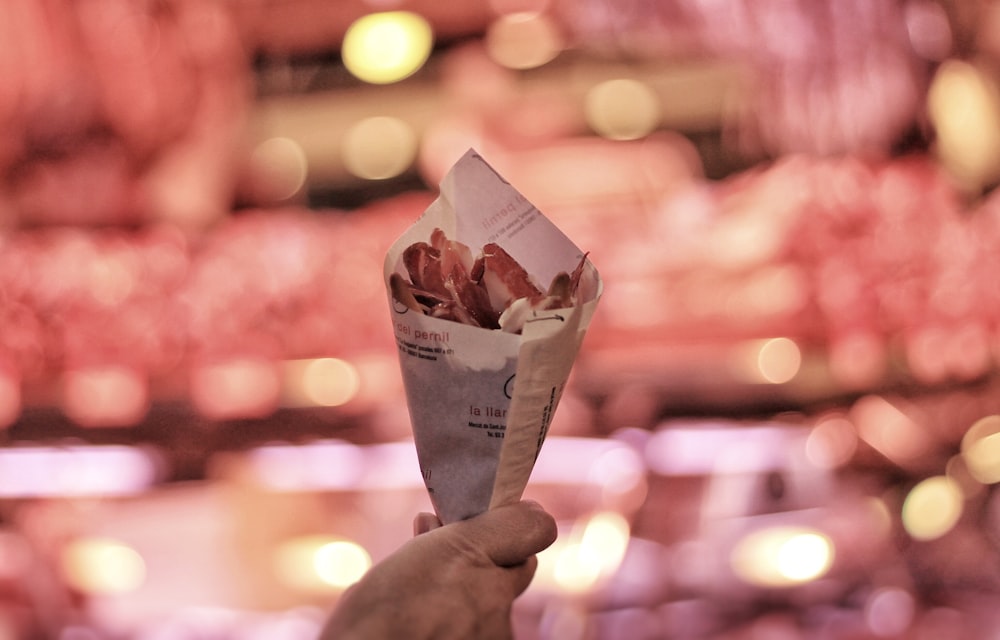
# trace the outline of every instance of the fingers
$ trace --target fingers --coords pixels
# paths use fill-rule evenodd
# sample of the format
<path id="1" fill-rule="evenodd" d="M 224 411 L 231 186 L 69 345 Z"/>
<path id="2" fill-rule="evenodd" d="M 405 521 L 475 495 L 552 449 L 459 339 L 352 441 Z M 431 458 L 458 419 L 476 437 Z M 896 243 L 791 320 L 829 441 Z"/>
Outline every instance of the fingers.
<path id="1" fill-rule="evenodd" d="M 508 567 L 521 564 L 553 543 L 557 536 L 556 520 L 534 501 L 523 501 L 516 504 L 495 508 L 471 519 L 454 524 L 466 530 L 463 534 L 476 541 L 477 544 L 496 565 Z"/>
<path id="2" fill-rule="evenodd" d="M 417 536 L 442 526 L 440 519 L 433 513 L 422 512 L 417 514 L 413 521 L 413 535 Z"/>

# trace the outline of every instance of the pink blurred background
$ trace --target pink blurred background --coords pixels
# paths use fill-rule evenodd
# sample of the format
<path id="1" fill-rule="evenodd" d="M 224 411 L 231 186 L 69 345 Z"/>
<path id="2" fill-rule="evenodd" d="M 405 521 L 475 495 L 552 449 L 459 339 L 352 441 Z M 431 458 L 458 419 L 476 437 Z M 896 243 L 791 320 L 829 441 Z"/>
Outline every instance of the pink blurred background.
<path id="1" fill-rule="evenodd" d="M 994 190 L 1000 175 L 1000 3 L 989 1 L 710 2 L 703 0 L 496 0 L 461 3 L 286 0 L 37 0 L 0 6 L 0 639 L 300 638 L 314 635 L 344 588 L 408 537 L 411 516 L 429 507 L 417 467 L 389 324 L 381 266 L 386 248 L 433 200 L 439 179 L 472 146 L 592 257 L 606 291 L 527 490 L 560 520 L 560 540 L 540 558 L 539 575 L 514 610 L 518 639 L 997 638 L 999 483 L 1000 205 Z M 367 50 L 358 34 L 365 25 L 389 25 Z M 365 63 L 389 75 L 365 77 Z"/>

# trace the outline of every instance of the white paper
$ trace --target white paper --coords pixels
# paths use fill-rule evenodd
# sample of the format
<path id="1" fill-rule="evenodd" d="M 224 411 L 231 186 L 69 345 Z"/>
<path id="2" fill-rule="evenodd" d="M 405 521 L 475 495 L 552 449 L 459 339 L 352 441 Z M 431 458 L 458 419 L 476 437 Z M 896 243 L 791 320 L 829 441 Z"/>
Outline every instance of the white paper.
<path id="1" fill-rule="evenodd" d="M 393 300 L 388 281 L 393 271 L 406 275 L 400 259 L 405 248 L 417 242 L 428 242 L 434 228 L 441 228 L 449 239 L 467 244 L 475 255 L 486 243 L 497 242 L 544 286 L 559 272 L 571 272 L 579 263 L 584 253 L 474 151 L 470 150 L 453 166 L 440 185 L 440 195 L 388 251 L 383 269 L 421 473 L 438 517 L 445 523 L 468 518 L 489 508 L 520 500 L 603 287 L 596 269 L 587 261 L 577 294 L 577 305 L 571 309 L 538 312 L 527 322 L 521 335 L 469 326 L 420 314 Z"/>

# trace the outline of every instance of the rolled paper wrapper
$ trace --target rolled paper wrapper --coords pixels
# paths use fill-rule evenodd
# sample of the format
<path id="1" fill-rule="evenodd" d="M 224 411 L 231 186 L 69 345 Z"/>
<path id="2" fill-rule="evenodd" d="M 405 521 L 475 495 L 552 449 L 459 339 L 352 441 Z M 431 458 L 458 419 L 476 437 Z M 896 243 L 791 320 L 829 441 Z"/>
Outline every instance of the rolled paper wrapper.
<path id="1" fill-rule="evenodd" d="M 474 254 L 487 243 L 496 242 L 544 286 L 559 272 L 572 271 L 585 254 L 473 150 L 467 151 L 441 182 L 439 196 L 413 225 L 391 246 L 384 261 L 384 275 L 407 401 L 421 473 L 438 517 L 445 523 L 466 519 L 493 507 L 518 501 L 526 486 L 602 290 L 600 276 L 588 259 L 584 265 L 574 308 L 534 312 L 519 335 L 426 316 L 394 300 L 388 281 L 393 273 L 407 275 L 401 261 L 404 249 L 417 242 L 427 242 L 436 227 L 449 237 L 470 247 Z"/>

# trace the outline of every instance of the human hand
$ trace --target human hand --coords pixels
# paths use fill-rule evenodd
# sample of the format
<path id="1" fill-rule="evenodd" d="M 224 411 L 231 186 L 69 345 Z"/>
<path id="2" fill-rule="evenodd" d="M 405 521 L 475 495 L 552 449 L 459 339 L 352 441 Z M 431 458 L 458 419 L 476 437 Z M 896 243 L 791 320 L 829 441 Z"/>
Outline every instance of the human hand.
<path id="1" fill-rule="evenodd" d="M 496 508 L 473 518 L 443 526 L 430 514 L 421 514 L 414 521 L 415 536 L 394 553 L 375 565 L 361 580 L 345 592 L 321 636 L 322 640 L 392 639 L 403 637 L 413 640 L 456 638 L 501 640 L 512 637 L 510 614 L 513 601 L 528 587 L 537 567 L 535 555 L 554 542 L 557 532 L 554 519 L 535 502 L 523 501 L 517 504 Z"/>

